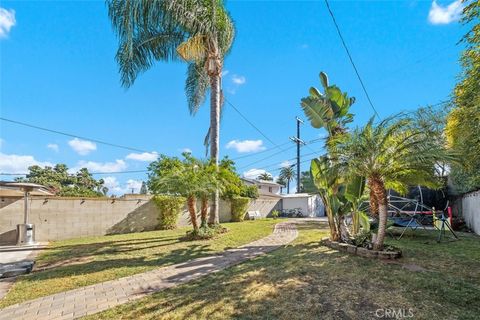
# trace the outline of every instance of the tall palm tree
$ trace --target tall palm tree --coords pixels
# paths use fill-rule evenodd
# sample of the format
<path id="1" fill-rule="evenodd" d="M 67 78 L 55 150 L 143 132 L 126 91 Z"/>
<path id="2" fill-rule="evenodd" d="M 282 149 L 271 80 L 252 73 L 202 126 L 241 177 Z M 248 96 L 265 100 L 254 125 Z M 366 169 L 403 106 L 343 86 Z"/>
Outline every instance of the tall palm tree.
<path id="1" fill-rule="evenodd" d="M 366 178 L 369 187 L 372 191 L 371 196 L 371 201 L 375 201 L 378 205 L 379 217 L 379 225 L 377 237 L 373 249 L 382 250 L 384 241 L 387 221 L 388 207 L 387 189 L 393 189 L 401 193 L 406 193 L 409 186 L 420 185 L 435 188 L 440 186 L 441 182 L 439 178 L 435 176 L 435 162 L 451 158 L 442 147 L 428 139 L 421 131 L 412 126 L 412 120 L 405 118 L 389 118 L 375 125 L 372 118 L 364 127 L 358 128 L 350 134 L 344 135 L 336 145 L 337 166 L 348 176 L 362 176 Z"/>
<path id="2" fill-rule="evenodd" d="M 295 170 L 294 170 L 292 165 L 290 165 L 282 168 L 281 168 L 280 172 L 279 177 L 286 182 L 287 186 L 287 193 L 288 195 L 289 191 L 290 182 L 294 179 L 295 175 Z M 297 190 L 297 192 L 300 192 L 300 190 Z"/>
<path id="3" fill-rule="evenodd" d="M 157 61 L 171 61 L 180 58 L 189 63 L 185 88 L 190 112 L 195 114 L 204 101 L 208 90 L 210 90 L 210 124 L 208 132 L 211 159 L 218 168 L 219 146 L 220 111 L 222 103 L 221 77 L 224 58 L 231 48 L 234 36 L 234 26 L 230 16 L 226 10 L 222 0 L 112 0 L 107 0 L 108 13 L 119 39 L 119 47 L 116 55 L 116 59 L 119 65 L 122 85 L 126 87 L 132 86 L 138 75 L 147 70 Z M 215 224 L 219 223 L 218 209 L 219 195 L 217 190 L 212 204 L 209 222 Z"/>
<path id="4" fill-rule="evenodd" d="M 273 179 L 272 175 L 266 172 L 265 172 L 261 174 L 256 178 L 259 180 L 269 181 L 273 181 Z"/>
<path id="5" fill-rule="evenodd" d="M 286 181 L 280 177 L 279 176 L 275 182 L 278 184 L 280 184 L 280 193 L 283 193 L 283 188 L 285 187 L 286 183 Z"/>

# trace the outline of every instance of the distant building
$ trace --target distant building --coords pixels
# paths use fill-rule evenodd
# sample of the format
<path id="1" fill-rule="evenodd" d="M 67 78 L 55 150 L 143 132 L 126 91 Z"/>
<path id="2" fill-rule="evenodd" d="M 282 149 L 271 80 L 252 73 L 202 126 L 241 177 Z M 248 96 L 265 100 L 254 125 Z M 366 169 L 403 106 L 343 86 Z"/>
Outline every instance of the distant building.
<path id="1" fill-rule="evenodd" d="M 320 217 L 325 215 L 323 202 L 318 194 L 301 193 L 289 194 L 281 194 L 281 190 L 284 186 L 275 182 L 270 181 L 242 178 L 243 181 L 248 185 L 256 185 L 258 188 L 260 200 L 265 199 L 270 199 L 274 198 L 278 199 L 278 205 L 275 206 L 275 209 L 280 210 L 300 209 L 305 216 L 312 217 Z"/>
<path id="2" fill-rule="evenodd" d="M 318 194 L 300 193 L 293 194 L 286 194 L 282 195 L 282 208 L 285 210 L 300 209 L 302 213 L 306 216 L 311 217 L 318 217 L 325 216 L 325 211 L 323 203 L 319 195 Z"/>
<path id="3" fill-rule="evenodd" d="M 280 196 L 281 190 L 284 186 L 275 182 L 271 181 L 259 180 L 246 178 L 242 178 L 243 181 L 248 185 L 255 185 L 258 187 L 259 195 L 262 196 L 276 196 L 274 195 Z"/>

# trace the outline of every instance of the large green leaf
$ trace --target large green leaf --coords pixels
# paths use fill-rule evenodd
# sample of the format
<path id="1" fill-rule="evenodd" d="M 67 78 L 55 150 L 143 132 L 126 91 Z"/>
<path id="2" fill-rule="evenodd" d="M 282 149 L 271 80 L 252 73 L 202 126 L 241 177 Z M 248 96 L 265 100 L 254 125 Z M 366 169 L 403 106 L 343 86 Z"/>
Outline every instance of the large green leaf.
<path id="1" fill-rule="evenodd" d="M 349 181 L 346 185 L 345 195 L 344 195 L 347 200 L 351 202 L 358 202 L 362 196 L 364 192 L 365 188 L 365 181 L 364 177 L 360 176 L 357 176 L 353 178 L 349 180 Z"/>
<path id="2" fill-rule="evenodd" d="M 311 124 L 314 128 L 321 128 L 327 126 L 327 122 L 330 117 L 331 110 L 324 104 L 322 100 L 317 98 L 311 97 L 305 97 L 307 98 L 302 98 L 301 102 L 301 106 L 305 114 L 308 118 L 310 120 Z"/>
<path id="3" fill-rule="evenodd" d="M 369 217 L 366 213 L 362 211 L 358 211 L 356 214 L 358 215 L 359 221 L 360 224 L 363 230 L 367 232 L 370 231 L 370 222 Z"/>
<path id="4" fill-rule="evenodd" d="M 312 97 L 319 98 L 324 98 L 324 96 L 317 88 L 313 87 L 312 86 L 309 90 L 309 92 Z"/>
<path id="5" fill-rule="evenodd" d="M 329 84 L 328 83 L 328 77 L 326 73 L 324 72 L 320 72 L 319 77 L 320 77 L 320 81 L 322 85 L 324 88 L 324 89 L 328 88 Z"/>
<path id="6" fill-rule="evenodd" d="M 336 86 L 331 86 L 327 88 L 326 93 L 327 98 L 329 99 L 331 103 L 331 107 L 335 116 L 339 116 L 343 106 L 345 102 L 343 94 L 341 90 Z"/>

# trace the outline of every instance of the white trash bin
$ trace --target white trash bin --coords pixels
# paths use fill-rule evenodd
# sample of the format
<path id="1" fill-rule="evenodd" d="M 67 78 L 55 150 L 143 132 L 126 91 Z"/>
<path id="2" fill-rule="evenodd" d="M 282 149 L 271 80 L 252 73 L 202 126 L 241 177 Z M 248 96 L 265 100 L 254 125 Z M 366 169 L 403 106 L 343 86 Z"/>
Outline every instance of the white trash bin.
<path id="1" fill-rule="evenodd" d="M 34 224 L 18 224 L 17 227 L 17 245 L 32 245 L 36 244 L 35 239 L 35 228 Z"/>

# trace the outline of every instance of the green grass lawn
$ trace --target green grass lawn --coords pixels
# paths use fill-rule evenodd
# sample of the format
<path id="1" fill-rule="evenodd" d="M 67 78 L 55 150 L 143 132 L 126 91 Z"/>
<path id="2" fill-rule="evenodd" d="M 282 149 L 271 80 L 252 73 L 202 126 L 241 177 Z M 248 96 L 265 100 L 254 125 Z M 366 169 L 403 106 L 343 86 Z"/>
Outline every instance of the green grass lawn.
<path id="1" fill-rule="evenodd" d="M 0 308 L 20 302 L 72 289 L 139 273 L 147 271 L 160 267 L 185 261 L 242 245 L 271 234 L 274 226 L 279 220 L 267 220 L 248 221 L 237 223 L 226 223 L 222 225 L 228 228 L 229 232 L 220 235 L 215 239 L 199 241 L 184 241 L 180 240 L 190 228 L 182 228 L 175 230 L 169 230 L 96 237 L 54 242 L 42 253 L 38 256 L 36 264 L 36 271 L 28 275 L 19 277 L 12 288 L 4 299 L 0 300 Z"/>
<path id="2" fill-rule="evenodd" d="M 375 312 L 379 309 L 403 309 L 407 317 L 409 308 L 414 316 L 408 319 L 478 319 L 480 312 L 480 237 L 469 234 L 461 234 L 461 241 L 436 244 L 434 232 L 408 233 L 401 241 L 387 240 L 403 250 L 404 258 L 389 263 L 350 255 L 333 250 L 319 244 L 319 239 L 327 235 L 327 230 L 318 230 L 319 224 L 310 223 L 299 226 L 300 234 L 294 243 L 271 253 L 181 286 L 160 292 L 148 297 L 89 317 L 88 319 L 286 319 L 375 319 Z"/>

